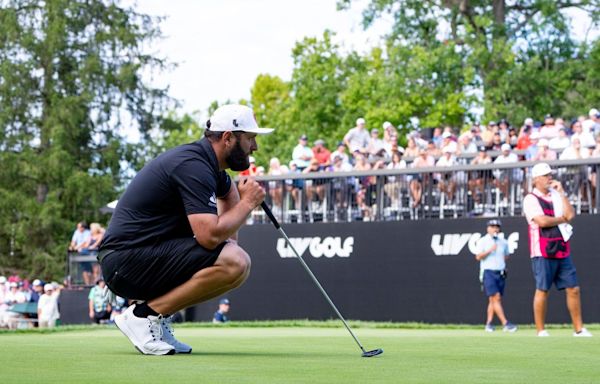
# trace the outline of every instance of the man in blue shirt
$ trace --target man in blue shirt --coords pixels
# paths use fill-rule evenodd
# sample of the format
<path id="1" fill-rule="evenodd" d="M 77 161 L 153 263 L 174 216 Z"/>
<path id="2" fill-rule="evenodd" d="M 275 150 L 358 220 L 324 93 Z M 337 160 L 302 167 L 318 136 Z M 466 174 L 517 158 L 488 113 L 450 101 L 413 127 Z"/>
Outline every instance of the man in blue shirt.
<path id="1" fill-rule="evenodd" d="M 494 328 L 492 324 L 494 313 L 503 324 L 503 331 L 510 332 L 515 332 L 518 328 L 508 321 L 505 315 L 501 302 L 501 298 L 504 292 L 506 275 L 505 266 L 505 261 L 509 255 L 508 243 L 504 238 L 499 236 L 500 232 L 501 224 L 500 220 L 492 219 L 487 222 L 487 234 L 480 239 L 477 244 L 478 252 L 475 257 L 480 263 L 480 278 L 488 298 L 487 317 L 485 329 L 488 332 L 493 332 Z"/>
<path id="2" fill-rule="evenodd" d="M 213 323 L 225 323 L 229 321 L 229 317 L 228 319 L 227 314 L 229 312 L 230 306 L 230 301 L 226 298 L 224 298 L 219 301 L 219 306 L 218 310 L 214 313 L 213 319 Z"/>

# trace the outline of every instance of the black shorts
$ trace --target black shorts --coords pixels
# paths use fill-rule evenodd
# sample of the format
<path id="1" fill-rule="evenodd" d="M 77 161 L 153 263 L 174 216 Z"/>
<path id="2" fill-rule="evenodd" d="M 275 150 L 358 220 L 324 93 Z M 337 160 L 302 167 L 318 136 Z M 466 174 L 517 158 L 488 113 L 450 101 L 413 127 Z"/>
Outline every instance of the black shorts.
<path id="1" fill-rule="evenodd" d="M 188 281 L 195 273 L 214 264 L 226 243 L 225 241 L 212 250 L 207 249 L 198 244 L 194 238 L 172 239 L 155 245 L 131 249 L 115 250 L 105 256 L 101 262 L 102 271 L 107 285 L 116 295 L 133 300 L 151 300 L 164 294 Z"/>

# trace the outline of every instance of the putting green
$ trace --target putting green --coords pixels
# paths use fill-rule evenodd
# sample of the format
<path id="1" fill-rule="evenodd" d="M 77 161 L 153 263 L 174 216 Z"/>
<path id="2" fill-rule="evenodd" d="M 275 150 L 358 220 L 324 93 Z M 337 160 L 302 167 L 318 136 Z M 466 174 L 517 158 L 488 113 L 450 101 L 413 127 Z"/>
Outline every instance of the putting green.
<path id="1" fill-rule="evenodd" d="M 194 347 L 192 355 L 144 356 L 138 353 L 124 336 L 116 329 L 103 327 L 44 333 L 37 332 L 17 333 L 0 333 L 0 382 L 7 383 L 225 383 L 482 383 L 596 383 L 600 377 L 599 351 L 600 347 L 600 330 L 594 326 L 591 330 L 597 334 L 592 338 L 573 338 L 569 329 L 551 329 L 551 338 L 536 338 L 532 329 L 522 329 L 513 334 L 498 332 L 490 334 L 479 329 L 447 328 L 437 327 L 426 329 L 371 328 L 358 327 L 353 330 L 367 349 L 384 348 L 384 355 L 362 359 L 360 350 L 344 328 L 290 327 L 176 327 L 176 336 Z"/>

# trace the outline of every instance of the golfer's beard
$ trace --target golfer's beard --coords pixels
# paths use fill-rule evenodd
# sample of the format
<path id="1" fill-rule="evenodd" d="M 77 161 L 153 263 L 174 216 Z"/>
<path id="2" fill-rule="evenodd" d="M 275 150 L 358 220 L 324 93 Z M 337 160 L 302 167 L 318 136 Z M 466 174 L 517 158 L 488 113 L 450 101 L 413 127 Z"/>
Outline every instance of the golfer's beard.
<path id="1" fill-rule="evenodd" d="M 227 156 L 226 161 L 230 169 L 237 172 L 247 170 L 250 164 L 249 161 L 248 154 L 245 153 L 238 142 L 232 150 L 228 157 Z"/>

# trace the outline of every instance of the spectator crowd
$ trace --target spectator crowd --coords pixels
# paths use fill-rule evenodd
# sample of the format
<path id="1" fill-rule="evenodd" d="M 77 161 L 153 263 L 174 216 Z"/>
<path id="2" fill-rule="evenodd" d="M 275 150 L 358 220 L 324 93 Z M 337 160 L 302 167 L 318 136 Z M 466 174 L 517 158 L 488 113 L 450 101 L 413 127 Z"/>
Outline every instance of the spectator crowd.
<path id="1" fill-rule="evenodd" d="M 431 167 L 448 167 L 465 164 L 498 164 L 515 163 L 521 160 L 537 161 L 583 159 L 600 156 L 600 112 L 593 107 L 588 113 L 570 121 L 548 114 L 538 123 L 531 118 L 525 119 L 522 125 L 514 125 L 505 119 L 484 124 L 475 123 L 461 133 L 449 126 L 434 128 L 428 138 L 419 131 L 409 132 L 406 137 L 406 149 L 398 144 L 399 130 L 390 122 L 384 122 L 381 131 L 375 127 L 369 131 L 364 118 L 357 118 L 356 123 L 332 149 L 327 148 L 324 140 L 317 138 L 310 147 L 307 135 L 301 135 L 291 155 L 291 160 L 284 162 L 277 158 L 271 158 L 268 169 L 257 165 L 254 158 L 250 158 L 251 167 L 242 174 L 261 176 L 329 172 L 365 171 L 376 169 L 397 169 Z M 283 187 L 293 198 L 293 209 L 299 209 L 300 194 L 304 194 L 309 204 L 315 204 L 317 210 L 325 192 L 325 180 L 313 179 L 290 179 L 284 184 L 273 181 L 269 182 L 268 190 L 275 212 L 282 208 Z M 353 194 L 365 217 L 369 218 L 369 208 L 372 204 L 376 177 L 358 177 L 348 190 L 334 185 L 337 203 L 344 204 L 343 194 Z M 456 178 L 450 172 L 444 173 L 432 174 L 434 184 L 448 201 L 453 201 L 456 189 Z M 407 178 L 412 207 L 416 208 L 422 203 L 423 185 L 427 176 L 417 173 Z M 470 172 L 467 183 L 470 195 L 476 203 L 480 199 L 484 181 L 482 172 Z M 507 171 L 493 173 L 494 185 L 506 196 L 508 185 Z M 385 185 L 385 193 L 393 202 L 398 199 L 398 186 L 391 177 Z M 588 176 L 595 189 L 595 173 Z"/>

